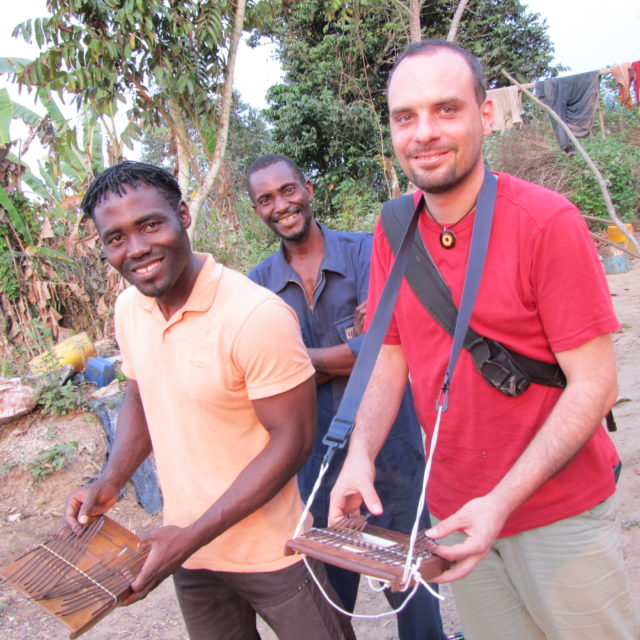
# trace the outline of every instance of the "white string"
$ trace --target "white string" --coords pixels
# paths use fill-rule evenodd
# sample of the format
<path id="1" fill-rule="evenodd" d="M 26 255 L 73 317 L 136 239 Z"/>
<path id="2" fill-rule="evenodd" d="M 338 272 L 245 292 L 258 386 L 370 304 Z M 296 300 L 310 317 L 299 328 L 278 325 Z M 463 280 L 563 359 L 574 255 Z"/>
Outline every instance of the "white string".
<path id="1" fill-rule="evenodd" d="M 420 497 L 416 516 L 409 540 L 409 549 L 406 560 L 402 579 L 402 584 L 407 586 L 410 576 L 415 544 L 417 536 L 420 519 L 426 503 L 426 490 L 431 470 L 433 458 L 437 441 L 443 408 L 442 403 L 438 407 L 438 412 L 431 440 L 423 477 L 422 489 Z M 434 590 L 427 586 L 430 593 L 442 599 Z"/>
<path id="2" fill-rule="evenodd" d="M 299 535 L 309 513 L 311 505 L 320 486 L 322 479 L 326 473 L 329 465 L 328 463 L 323 461 L 321 465 L 317 479 L 308 498 L 298 523 L 295 529 L 293 537 L 295 538 Z"/>
<path id="3" fill-rule="evenodd" d="M 407 586 L 401 591 L 406 591 L 412 577 L 415 581 L 412 590 L 398 608 L 378 614 L 357 614 L 347 611 L 334 602 L 316 576 L 308 561 L 307 557 L 303 554 L 303 561 L 316 585 L 328 603 L 335 609 L 345 615 L 361 619 L 376 619 L 396 614 L 402 611 L 421 585 L 434 597 L 440 600 L 444 600 L 443 596 L 434 590 L 429 583 L 422 578 L 419 571 L 422 559 L 413 560 L 415 543 L 417 536 L 419 521 L 423 511 L 426 500 L 426 490 L 439 430 L 440 421 L 443 408 L 439 407 L 435 426 L 425 467 L 421 494 L 414 523 L 410 537 L 408 554 L 403 573 L 402 584 Z M 308 515 L 315 496 L 328 469 L 328 463 L 322 462 L 318 476 L 306 502 L 293 536 L 297 537 L 300 533 Z M 374 587 L 371 576 L 367 576 L 370 588 L 377 592 L 383 591 L 389 585 L 384 581 L 375 580 L 381 583 L 381 587 Z"/>
<path id="4" fill-rule="evenodd" d="M 44 549 L 66 564 L 98 587 L 112 598 L 115 604 L 117 604 L 117 596 L 75 565 L 62 556 L 57 553 L 52 549 L 45 544 L 40 544 L 37 546 Z"/>

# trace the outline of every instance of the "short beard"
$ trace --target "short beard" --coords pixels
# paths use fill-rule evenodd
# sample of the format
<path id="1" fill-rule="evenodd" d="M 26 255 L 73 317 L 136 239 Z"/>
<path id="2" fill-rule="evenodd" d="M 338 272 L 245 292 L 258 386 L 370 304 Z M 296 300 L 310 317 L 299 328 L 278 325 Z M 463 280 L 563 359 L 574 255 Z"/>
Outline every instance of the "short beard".
<path id="1" fill-rule="evenodd" d="M 420 183 L 420 182 L 414 180 L 409 176 L 413 183 L 421 190 L 426 193 L 433 194 L 439 194 L 446 193 L 453 190 L 460 184 L 465 181 L 472 172 L 475 166 L 471 166 L 463 174 L 457 174 L 454 168 L 437 181 Z"/>
<path id="2" fill-rule="evenodd" d="M 287 235 L 279 231 L 276 226 L 274 229 L 274 231 L 278 237 L 285 241 L 295 243 L 299 243 L 305 240 L 309 233 L 311 226 L 312 219 L 309 217 L 305 217 L 303 223 L 302 228 L 297 232 L 292 235 Z"/>

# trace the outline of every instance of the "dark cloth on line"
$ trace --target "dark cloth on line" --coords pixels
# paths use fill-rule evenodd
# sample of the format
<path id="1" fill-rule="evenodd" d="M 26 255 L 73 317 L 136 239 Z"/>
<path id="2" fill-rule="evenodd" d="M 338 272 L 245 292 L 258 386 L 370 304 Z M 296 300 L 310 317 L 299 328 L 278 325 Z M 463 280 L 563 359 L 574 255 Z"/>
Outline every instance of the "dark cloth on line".
<path id="1" fill-rule="evenodd" d="M 535 88 L 536 96 L 553 109 L 576 137 L 585 137 L 589 135 L 595 114 L 598 99 L 599 81 L 599 70 L 560 78 L 550 78 L 536 83 Z M 564 129 L 550 116 L 555 135 L 561 148 L 566 152 L 575 151 L 574 147 Z"/>

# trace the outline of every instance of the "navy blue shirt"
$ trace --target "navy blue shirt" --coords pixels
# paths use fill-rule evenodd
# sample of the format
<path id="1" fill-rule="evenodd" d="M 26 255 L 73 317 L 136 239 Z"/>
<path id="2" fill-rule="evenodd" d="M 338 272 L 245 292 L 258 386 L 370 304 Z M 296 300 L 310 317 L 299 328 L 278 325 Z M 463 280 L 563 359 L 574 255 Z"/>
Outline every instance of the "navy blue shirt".
<path id="1" fill-rule="evenodd" d="M 352 337 L 356 306 L 367 299 L 369 279 L 369 266 L 373 240 L 372 234 L 337 232 L 317 223 L 322 231 L 324 243 L 324 253 L 313 295 L 313 305 L 309 305 L 302 281 L 297 273 L 286 260 L 282 244 L 279 249 L 250 271 L 248 277 L 277 294 L 294 309 L 298 316 L 305 345 L 309 348 L 320 348 L 346 343 L 357 357 L 364 336 Z M 386 509 L 384 493 L 395 494 L 388 499 L 392 502 L 400 499 L 398 492 L 400 488 L 397 478 L 390 477 L 400 474 L 421 486 L 421 476 L 424 465 L 424 457 L 421 430 L 417 420 L 410 391 L 407 388 L 396 420 L 388 438 L 376 461 L 376 487 Z M 325 450 L 322 440 L 337 410 L 348 380 L 348 376 L 337 376 L 317 388 L 317 434 L 311 456 L 298 476 L 302 497 L 306 500 L 316 479 Z M 339 472 L 346 450 L 339 450 L 336 454 L 324 482 L 324 487 L 317 495 L 312 509 L 317 525 L 323 527 L 328 508 L 328 495 Z"/>

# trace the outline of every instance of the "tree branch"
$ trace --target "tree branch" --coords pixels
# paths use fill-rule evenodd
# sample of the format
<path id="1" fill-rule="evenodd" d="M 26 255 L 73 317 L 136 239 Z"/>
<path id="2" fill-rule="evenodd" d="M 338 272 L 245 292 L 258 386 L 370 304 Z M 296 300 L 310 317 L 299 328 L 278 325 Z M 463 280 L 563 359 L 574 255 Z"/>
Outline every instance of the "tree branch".
<path id="1" fill-rule="evenodd" d="M 469 0 L 460 0 L 453 17 L 448 34 L 446 40 L 451 42 L 455 41 L 464 10 L 465 10 Z"/>
<path id="2" fill-rule="evenodd" d="M 566 133 L 578 152 L 581 154 L 588 166 L 594 174 L 601 190 L 609 216 L 637 253 L 640 255 L 640 246 L 634 236 L 628 230 L 622 221 L 617 215 L 604 179 L 599 169 L 584 149 L 574 134 L 563 120 L 548 106 L 540 100 L 521 84 L 514 79 L 504 68 L 501 72 L 517 87 L 537 104 L 543 108 L 563 129 Z"/>
<path id="3" fill-rule="evenodd" d="M 246 4 L 246 0 L 237 0 L 236 10 L 227 63 L 227 72 L 223 89 L 220 111 L 220 116 L 218 132 L 214 154 L 204 181 L 199 187 L 190 202 L 190 211 L 192 219 L 192 224 L 189 230 L 189 234 L 192 239 L 197 219 L 206 198 L 212 190 L 223 160 L 230 126 L 230 114 L 232 98 L 234 70 L 240 38 L 242 33 Z"/>

